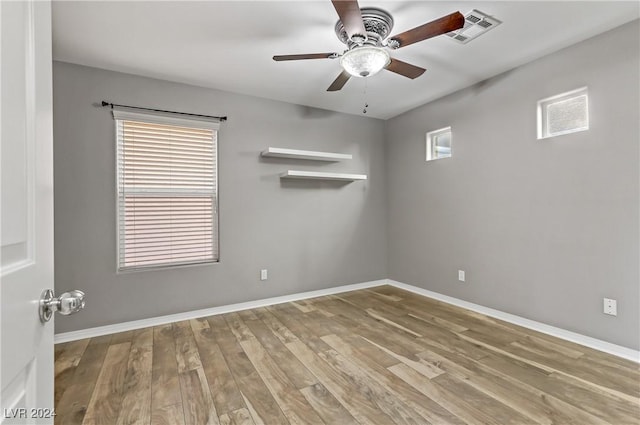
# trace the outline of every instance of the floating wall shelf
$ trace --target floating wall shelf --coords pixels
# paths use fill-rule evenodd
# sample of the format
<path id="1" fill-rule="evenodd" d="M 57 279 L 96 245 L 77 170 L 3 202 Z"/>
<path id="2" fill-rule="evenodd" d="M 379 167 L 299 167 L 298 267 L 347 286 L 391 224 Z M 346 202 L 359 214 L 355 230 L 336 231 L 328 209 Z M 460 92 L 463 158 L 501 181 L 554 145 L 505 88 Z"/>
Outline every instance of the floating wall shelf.
<path id="1" fill-rule="evenodd" d="M 281 174 L 280 178 L 299 179 L 315 179 L 322 180 L 345 181 L 366 180 L 368 175 L 357 174 L 335 173 L 323 172 L 307 171 L 289 170 Z"/>
<path id="2" fill-rule="evenodd" d="M 272 147 L 269 147 L 261 153 L 261 156 L 266 157 L 273 157 L 310 160 L 327 161 L 339 161 L 352 159 L 352 154 L 347 154 L 301 150 Z"/>

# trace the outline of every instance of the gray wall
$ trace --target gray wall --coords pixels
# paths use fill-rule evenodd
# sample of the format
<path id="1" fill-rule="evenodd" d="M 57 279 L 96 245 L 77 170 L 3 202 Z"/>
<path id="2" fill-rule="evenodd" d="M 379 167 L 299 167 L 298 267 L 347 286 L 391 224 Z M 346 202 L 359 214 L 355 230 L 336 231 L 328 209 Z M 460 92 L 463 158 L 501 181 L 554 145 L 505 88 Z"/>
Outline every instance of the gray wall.
<path id="1" fill-rule="evenodd" d="M 389 253 L 389 276 L 393 279 L 636 349 L 639 345 L 639 203 L 639 25 L 636 21 L 389 120 L 386 127 Z M 590 131 L 536 141 L 536 103 L 539 99 L 588 85 L 590 108 Z M 454 158 L 425 163 L 425 132 L 452 125 Z M 618 317 L 607 316 L 602 313 L 602 297 L 618 299 Z M 467 283 L 457 282 L 457 269 L 466 270 Z"/>
<path id="2" fill-rule="evenodd" d="M 80 314 L 56 319 L 56 332 L 63 332 L 174 313 L 384 278 L 387 274 L 384 150 L 384 121 L 331 112 L 191 86 L 56 62 L 54 66 L 55 266 L 56 292 L 77 288 L 87 292 L 87 309 Z M 114 102 L 207 114 L 229 115 L 219 132 L 220 264 L 153 271 L 116 274 L 116 248 L 114 126 L 109 110 L 91 105 L 104 99 Z M 269 146 L 351 153 L 355 159 L 339 163 L 260 159 L 259 153 Z M 289 168 L 364 173 L 370 177 L 368 181 L 342 184 L 297 181 L 286 183 L 278 178 L 279 173 Z M 261 282 L 258 276 L 261 268 L 269 269 L 269 281 Z"/>

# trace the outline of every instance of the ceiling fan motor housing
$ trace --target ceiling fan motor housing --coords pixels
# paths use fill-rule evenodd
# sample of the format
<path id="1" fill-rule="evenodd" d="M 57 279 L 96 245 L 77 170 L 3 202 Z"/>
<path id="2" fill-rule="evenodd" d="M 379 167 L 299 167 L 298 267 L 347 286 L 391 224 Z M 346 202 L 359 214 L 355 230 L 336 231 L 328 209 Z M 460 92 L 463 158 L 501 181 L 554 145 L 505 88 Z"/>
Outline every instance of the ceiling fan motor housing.
<path id="1" fill-rule="evenodd" d="M 349 50 L 355 47 L 365 46 L 382 47 L 382 43 L 389 35 L 393 27 L 394 22 L 392 17 L 389 13 L 382 9 L 376 8 L 361 8 L 361 13 L 367 37 L 356 35 L 350 39 L 341 20 L 338 20 L 335 26 L 335 32 L 339 40 L 344 44 L 348 46 Z"/>

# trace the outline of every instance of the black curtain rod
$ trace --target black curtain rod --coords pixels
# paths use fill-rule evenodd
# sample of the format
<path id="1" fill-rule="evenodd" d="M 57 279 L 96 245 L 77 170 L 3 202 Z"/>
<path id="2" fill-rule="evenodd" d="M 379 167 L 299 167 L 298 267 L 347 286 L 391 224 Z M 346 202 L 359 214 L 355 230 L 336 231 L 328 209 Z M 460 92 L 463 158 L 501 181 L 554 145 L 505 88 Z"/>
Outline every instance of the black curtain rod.
<path id="1" fill-rule="evenodd" d="M 164 110 L 149 108 L 141 107 L 126 105 L 111 103 L 103 100 L 100 105 L 103 107 L 109 106 L 113 109 L 114 106 L 130 108 L 134 109 L 150 111 L 167 113 L 198 117 L 207 118 L 219 119 L 221 121 L 226 121 L 228 117 L 224 116 L 220 117 L 221 116 L 214 116 L 198 114 L 189 113 L 173 111 Z"/>

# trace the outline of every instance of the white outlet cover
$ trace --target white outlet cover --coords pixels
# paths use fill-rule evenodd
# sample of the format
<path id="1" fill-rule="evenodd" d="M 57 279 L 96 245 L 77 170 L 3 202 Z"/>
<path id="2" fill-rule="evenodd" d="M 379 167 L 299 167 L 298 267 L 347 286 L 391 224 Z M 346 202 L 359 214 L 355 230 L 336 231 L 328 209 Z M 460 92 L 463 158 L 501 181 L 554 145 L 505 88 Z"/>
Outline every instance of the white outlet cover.
<path id="1" fill-rule="evenodd" d="M 268 279 L 268 273 L 267 269 L 262 269 L 260 273 L 260 278 L 263 282 L 264 281 Z"/>
<path id="2" fill-rule="evenodd" d="M 462 282 L 466 281 L 465 280 L 465 271 L 463 270 L 458 270 L 458 280 Z"/>
<path id="3" fill-rule="evenodd" d="M 613 299 L 604 298 L 603 301 L 603 313 L 606 314 L 610 315 L 617 316 L 617 300 Z"/>

